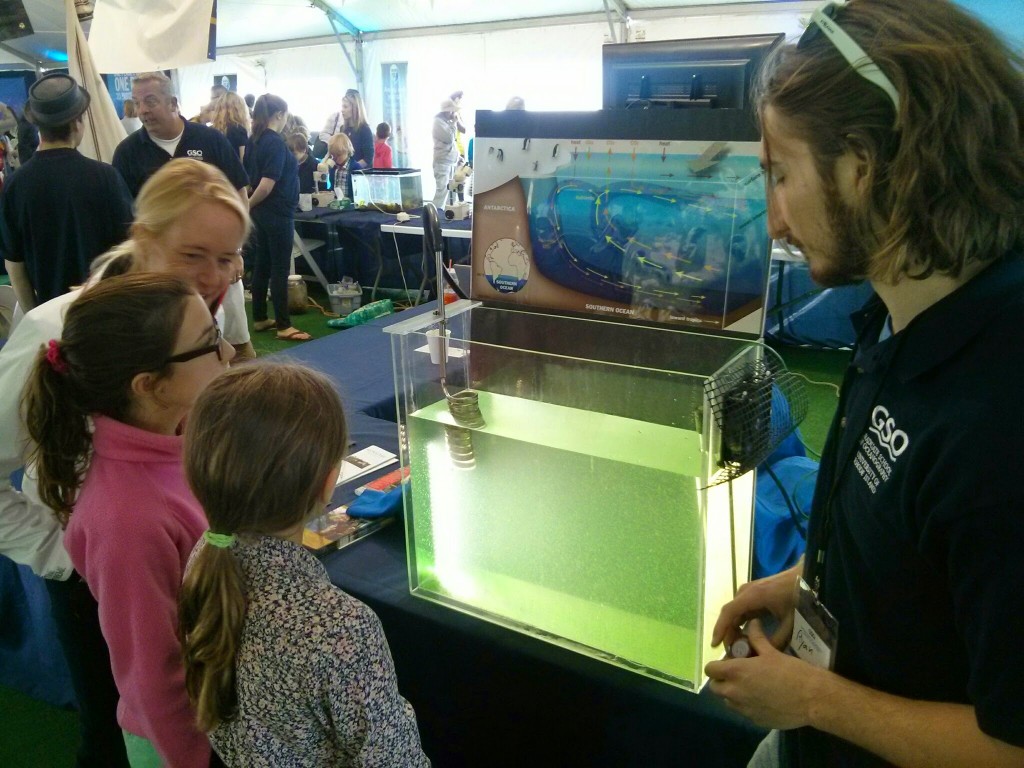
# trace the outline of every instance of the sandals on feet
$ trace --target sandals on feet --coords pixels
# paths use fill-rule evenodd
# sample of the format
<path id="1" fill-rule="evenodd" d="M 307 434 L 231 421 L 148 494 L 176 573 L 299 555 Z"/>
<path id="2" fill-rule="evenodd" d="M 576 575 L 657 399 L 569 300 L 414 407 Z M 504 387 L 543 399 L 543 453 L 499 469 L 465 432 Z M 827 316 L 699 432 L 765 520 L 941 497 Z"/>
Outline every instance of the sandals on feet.
<path id="1" fill-rule="evenodd" d="M 268 330 L 276 326 L 276 321 L 272 319 L 268 319 L 264 320 L 256 321 L 252 324 L 255 331 L 260 332 Z"/>
<path id="2" fill-rule="evenodd" d="M 281 340 L 296 341 L 303 341 L 310 340 L 312 337 L 307 333 L 295 328 L 289 328 L 277 333 L 277 339 Z"/>

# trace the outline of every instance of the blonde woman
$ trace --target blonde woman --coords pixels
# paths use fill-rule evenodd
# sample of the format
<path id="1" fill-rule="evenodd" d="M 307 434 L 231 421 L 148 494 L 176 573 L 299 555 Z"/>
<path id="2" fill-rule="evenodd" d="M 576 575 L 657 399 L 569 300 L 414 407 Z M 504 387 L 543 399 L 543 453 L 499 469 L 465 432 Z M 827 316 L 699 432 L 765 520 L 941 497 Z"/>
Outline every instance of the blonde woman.
<path id="1" fill-rule="evenodd" d="M 189 484 L 204 509 L 210 527 L 190 558 L 181 593 L 179 622 L 186 670 L 186 684 L 202 729 L 208 732 L 212 746 L 228 766 L 427 766 L 412 708 L 398 693 L 394 667 L 379 619 L 368 607 L 331 584 L 323 565 L 301 545 L 302 528 L 313 515 L 320 514 L 334 489 L 346 447 L 347 429 L 339 396 L 325 377 L 302 366 L 257 364 L 236 368 L 214 382 L 197 402 L 185 434 L 185 468 Z M 308 424 L 317 424 L 317 440 L 309 440 Z"/>
<path id="2" fill-rule="evenodd" d="M 243 99 L 236 93 L 229 91 L 211 102 L 210 121 L 213 127 L 225 135 L 233 148 L 238 152 L 240 160 L 244 161 L 245 148 L 250 132 L 250 117 L 248 109 Z"/>
<path id="3" fill-rule="evenodd" d="M 374 132 L 367 122 L 366 111 L 361 94 L 356 89 L 348 89 L 344 95 L 340 111 L 331 115 L 320 135 L 321 140 L 328 144 L 332 135 L 343 133 L 351 140 L 353 151 L 348 162 L 349 177 L 346 182 L 345 194 L 348 198 L 352 198 L 351 171 L 373 168 L 374 152 Z"/>

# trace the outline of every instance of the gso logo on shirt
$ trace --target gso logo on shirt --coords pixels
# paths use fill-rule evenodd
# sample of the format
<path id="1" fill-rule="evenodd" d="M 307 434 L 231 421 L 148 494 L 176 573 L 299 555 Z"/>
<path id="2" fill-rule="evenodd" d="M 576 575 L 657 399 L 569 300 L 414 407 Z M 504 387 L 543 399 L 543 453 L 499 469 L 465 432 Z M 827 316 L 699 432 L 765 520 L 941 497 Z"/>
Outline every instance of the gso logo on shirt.
<path id="1" fill-rule="evenodd" d="M 870 430 L 878 439 L 880 443 L 888 452 L 890 459 L 894 460 L 905 451 L 909 444 L 909 438 L 906 432 L 896 428 L 894 419 L 889 414 L 888 410 L 883 405 L 877 405 L 872 412 Z"/>
<path id="2" fill-rule="evenodd" d="M 202 150 L 196 149 L 191 149 L 186 152 L 188 157 L 195 158 L 201 160 L 203 159 L 203 154 Z"/>

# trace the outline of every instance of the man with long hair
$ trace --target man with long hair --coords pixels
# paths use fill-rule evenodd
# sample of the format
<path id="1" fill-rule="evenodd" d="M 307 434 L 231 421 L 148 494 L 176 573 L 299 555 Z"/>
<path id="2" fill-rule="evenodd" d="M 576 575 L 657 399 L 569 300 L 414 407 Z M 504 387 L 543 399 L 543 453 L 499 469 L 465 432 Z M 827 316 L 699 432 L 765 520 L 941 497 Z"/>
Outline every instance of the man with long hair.
<path id="1" fill-rule="evenodd" d="M 1024 546 L 1024 452 L 1020 450 L 1024 332 L 1024 62 L 998 36 L 949 0 L 854 0 L 817 9 L 799 43 L 782 47 L 762 72 L 757 97 L 771 236 L 802 250 L 815 280 L 825 286 L 869 280 L 876 295 L 853 319 L 859 334 L 822 460 L 810 521 L 805 561 L 790 571 L 746 585 L 722 610 L 712 638 L 730 648 L 729 658 L 706 665 L 712 688 L 732 709 L 773 730 L 750 762 L 755 766 L 967 766 L 1024 764 L 1020 595 L 1024 593 L 1024 571 L 1017 565 Z M 773 633 L 761 623 L 770 613 L 779 624 Z"/>

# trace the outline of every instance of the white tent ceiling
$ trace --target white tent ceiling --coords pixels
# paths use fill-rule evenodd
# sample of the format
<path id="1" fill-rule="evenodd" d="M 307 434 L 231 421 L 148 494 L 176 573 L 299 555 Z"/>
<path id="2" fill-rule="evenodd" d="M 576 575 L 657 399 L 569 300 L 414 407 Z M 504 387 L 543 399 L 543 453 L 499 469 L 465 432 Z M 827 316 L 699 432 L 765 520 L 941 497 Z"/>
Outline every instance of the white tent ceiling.
<path id="1" fill-rule="evenodd" d="M 737 3 L 733 0 L 520 0 L 508 3 L 491 0 L 218 0 L 217 50 L 263 47 L 272 48 L 277 43 L 329 38 L 335 33 L 324 9 L 333 11 L 338 29 L 346 39 L 350 34 L 361 33 L 367 40 L 441 28 L 450 33 L 462 26 L 469 30 L 485 25 L 502 26 L 546 25 L 552 23 L 604 19 L 607 7 L 618 30 L 625 16 L 640 18 L 676 12 L 683 13 L 702 6 L 728 6 L 743 8 L 780 0 L 755 0 Z M 0 43 L 0 67 L 31 67 L 53 68 L 64 66 L 65 37 L 64 0 L 23 0 L 35 34 Z M 148 0 L 138 0 L 141 7 Z"/>

